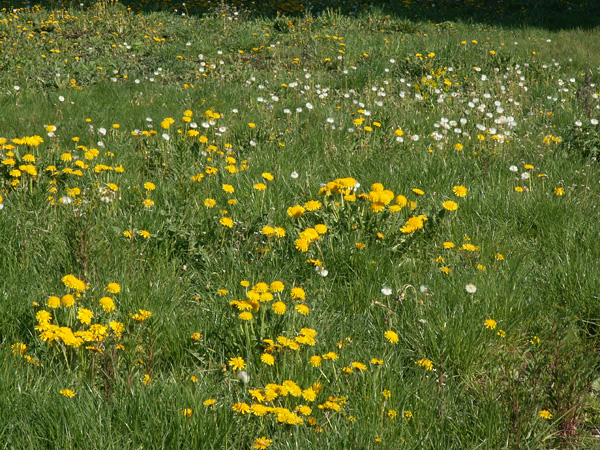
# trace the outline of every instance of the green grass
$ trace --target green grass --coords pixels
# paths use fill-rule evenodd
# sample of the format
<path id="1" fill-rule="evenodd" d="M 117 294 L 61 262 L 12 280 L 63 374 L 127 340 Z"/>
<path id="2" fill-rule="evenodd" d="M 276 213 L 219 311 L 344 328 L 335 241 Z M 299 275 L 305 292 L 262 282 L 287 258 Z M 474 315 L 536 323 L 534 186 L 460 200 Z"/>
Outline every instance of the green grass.
<path id="1" fill-rule="evenodd" d="M 81 5 L 58 3 L 0 12 L 0 278 L 0 444 L 9 449 L 70 448 L 261 448 L 260 437 L 271 440 L 270 448 L 464 448 L 497 449 L 599 448 L 600 314 L 599 177 L 600 59 L 592 3 L 548 2 L 438 2 L 437 10 L 417 4 L 337 4 L 323 12 L 295 2 L 261 5 L 190 2 L 184 17 L 177 3 L 103 3 Z M 282 281 L 284 290 L 250 304 L 260 284 Z M 319 223 L 328 228 L 302 252 L 300 240 Z M 292 218 L 289 208 L 313 200 L 322 206 Z M 84 283 L 79 290 L 61 281 L 69 273 Z M 349 176 L 359 183 L 354 191 L 338 187 Z M 232 358 L 243 358 L 248 381 L 232 363 Z M 285 236 L 268 236 L 265 226 L 283 228 Z M 412 230 L 405 225 L 416 215 L 427 218 Z M 93 311 L 91 323 L 81 323 L 81 309 Z M 292 299 L 293 287 L 305 291 L 305 299 Z M 116 308 L 108 313 L 102 306 L 110 296 Z M 275 314 L 274 303 L 284 302 L 286 313 Z M 262 362 L 265 352 L 275 357 L 273 366 Z M 468 189 L 463 198 L 454 193 L 456 185 Z M 51 312 L 53 319 L 44 324 L 41 311 Z M 386 340 L 388 330 L 397 334 L 397 343 Z M 242 311 L 252 311 L 252 320 L 241 320 Z M 120 293 L 105 289 L 118 282 Z"/>

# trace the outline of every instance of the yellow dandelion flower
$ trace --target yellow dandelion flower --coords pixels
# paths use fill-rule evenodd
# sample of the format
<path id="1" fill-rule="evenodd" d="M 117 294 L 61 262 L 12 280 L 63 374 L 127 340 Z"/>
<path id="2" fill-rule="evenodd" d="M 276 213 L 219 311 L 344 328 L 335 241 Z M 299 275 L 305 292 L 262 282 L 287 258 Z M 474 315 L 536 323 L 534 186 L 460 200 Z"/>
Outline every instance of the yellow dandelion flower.
<path id="1" fill-rule="evenodd" d="M 276 314 L 280 315 L 280 316 L 284 314 L 287 309 L 287 306 L 282 302 L 275 302 L 271 307 L 275 313 Z"/>
<path id="2" fill-rule="evenodd" d="M 270 366 L 274 365 L 275 360 L 273 356 L 271 354 L 267 353 L 263 353 L 260 358 L 263 363 Z"/>
<path id="3" fill-rule="evenodd" d="M 308 364 L 315 368 L 320 366 L 323 358 L 321 356 L 315 355 L 310 358 L 308 362 L 310 363 Z"/>
<path id="4" fill-rule="evenodd" d="M 78 311 L 78 320 L 83 324 L 87 324 L 87 325 L 91 324 L 91 321 L 94 315 L 92 311 L 88 309 L 84 308 L 80 308 Z"/>
<path id="5" fill-rule="evenodd" d="M 320 235 L 323 235 L 327 233 L 328 231 L 328 229 L 326 225 L 322 224 L 318 224 L 314 226 L 314 230 Z"/>
<path id="6" fill-rule="evenodd" d="M 112 282 L 114 283 L 109 283 L 105 289 L 105 291 L 110 292 L 108 293 L 116 294 L 120 292 L 121 290 L 120 284 Z"/>
<path id="7" fill-rule="evenodd" d="M 263 437 L 257 438 L 254 442 L 252 448 L 256 449 L 263 450 L 271 446 L 273 441 L 271 439 L 267 439 L 264 435 Z"/>
<path id="8" fill-rule="evenodd" d="M 75 300 L 74 296 L 70 294 L 65 294 L 61 299 L 61 304 L 66 307 L 70 307 L 74 305 L 75 301 Z"/>
<path id="9" fill-rule="evenodd" d="M 363 370 L 364 372 L 367 368 L 368 367 L 364 364 L 360 362 L 356 362 L 356 361 L 351 363 L 351 366 L 356 369 L 362 372 Z"/>
<path id="10" fill-rule="evenodd" d="M 287 210 L 288 215 L 293 218 L 296 218 L 301 216 L 306 212 L 305 208 L 299 205 L 295 205 L 297 206 L 289 207 Z"/>
<path id="11" fill-rule="evenodd" d="M 220 224 L 228 228 L 232 228 L 234 224 L 233 220 L 228 217 L 222 217 L 219 222 L 220 222 Z"/>
<path id="12" fill-rule="evenodd" d="M 457 210 L 458 206 L 459 205 L 455 202 L 451 201 L 446 201 L 444 202 L 443 203 L 443 207 L 444 209 L 449 211 L 453 211 Z"/>
<path id="13" fill-rule="evenodd" d="M 202 334 L 200 332 L 196 332 L 191 335 L 191 339 L 195 341 L 200 341 L 202 337 Z"/>
<path id="14" fill-rule="evenodd" d="M 397 333 L 392 330 L 389 330 L 384 333 L 384 335 L 385 339 L 389 342 L 393 344 L 398 343 L 399 341 L 399 337 Z"/>
<path id="15" fill-rule="evenodd" d="M 245 311 L 241 313 L 238 316 L 241 320 L 246 321 L 252 320 L 253 316 L 251 312 L 247 311 Z"/>
<path id="16" fill-rule="evenodd" d="M 295 287 L 291 290 L 290 294 L 291 298 L 295 300 L 305 300 L 306 295 L 304 290 L 300 287 Z"/>
<path id="17" fill-rule="evenodd" d="M 261 293 L 260 296 L 259 300 L 261 303 L 264 302 L 269 302 L 273 300 L 274 298 L 272 294 L 268 292 L 263 292 L 265 293 Z"/>
<path id="18" fill-rule="evenodd" d="M 415 362 L 418 366 L 423 368 L 428 371 L 434 370 L 433 369 L 433 364 L 431 360 L 427 359 L 420 359 L 420 360 Z"/>
<path id="19" fill-rule="evenodd" d="M 55 296 L 52 296 L 47 299 L 46 304 L 49 308 L 55 309 L 60 307 L 61 305 L 61 300 L 59 297 Z"/>
<path id="20" fill-rule="evenodd" d="M 250 412 L 250 406 L 245 403 L 241 402 L 239 403 L 235 403 L 232 407 L 233 411 L 242 415 L 246 414 Z"/>
<path id="21" fill-rule="evenodd" d="M 73 289 L 79 292 L 83 292 L 84 291 L 86 287 L 84 282 L 78 279 L 73 275 L 70 274 L 65 276 L 60 280 L 65 284 L 65 286 L 71 289 Z"/>
<path id="22" fill-rule="evenodd" d="M 301 252 L 307 252 L 309 247 L 309 242 L 305 239 L 300 238 L 295 240 L 295 248 Z"/>
<path id="23" fill-rule="evenodd" d="M 74 391 L 70 389 L 64 389 L 60 391 L 61 392 L 59 393 L 68 398 L 71 398 L 75 396 L 76 395 Z"/>
<path id="24" fill-rule="evenodd" d="M 246 367 L 246 363 L 242 357 L 234 357 L 229 360 L 229 366 L 233 368 L 234 371 L 241 370 L 242 370 Z"/>
<path id="25" fill-rule="evenodd" d="M 306 405 L 303 405 L 296 407 L 296 411 L 305 416 L 309 416 L 312 412 L 312 408 Z"/>
<path id="26" fill-rule="evenodd" d="M 309 314 L 310 310 L 308 306 L 304 304 L 300 304 L 295 307 L 295 308 L 298 313 L 305 316 Z"/>
<path id="27" fill-rule="evenodd" d="M 497 324 L 498 323 L 494 320 L 492 319 L 489 319 L 485 320 L 484 324 L 487 329 L 493 330 L 496 328 Z"/>
<path id="28" fill-rule="evenodd" d="M 315 211 L 321 208 L 322 207 L 322 203 L 319 201 L 312 200 L 305 203 L 304 208 L 308 211 Z"/>
<path id="29" fill-rule="evenodd" d="M 464 197 L 466 196 L 468 192 L 467 188 L 461 185 L 458 185 L 453 187 L 453 193 L 458 197 Z"/>
<path id="30" fill-rule="evenodd" d="M 99 302 L 101 306 L 104 310 L 105 311 L 109 313 L 115 310 L 115 307 L 113 299 L 109 297 L 102 297 L 99 301 Z"/>
<path id="31" fill-rule="evenodd" d="M 130 314 L 130 317 L 134 319 L 135 321 L 140 322 L 144 322 L 150 318 L 151 318 L 152 314 L 150 311 L 139 309 L 139 312 L 134 314 Z"/>
<path id="32" fill-rule="evenodd" d="M 270 284 L 269 289 L 271 292 L 276 293 L 282 292 L 284 289 L 284 284 L 280 281 L 275 281 Z"/>

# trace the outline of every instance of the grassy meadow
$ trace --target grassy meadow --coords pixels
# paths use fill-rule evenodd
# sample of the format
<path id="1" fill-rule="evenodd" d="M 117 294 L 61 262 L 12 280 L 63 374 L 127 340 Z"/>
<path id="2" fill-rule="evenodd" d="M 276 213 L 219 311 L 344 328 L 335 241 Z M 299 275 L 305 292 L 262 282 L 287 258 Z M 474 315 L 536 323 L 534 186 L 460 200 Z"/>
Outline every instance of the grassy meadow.
<path id="1" fill-rule="evenodd" d="M 369 5 L 362 1 L 138 2 L 1 2 L 0 21 L 0 449 L 600 449 L 600 179 L 597 162 L 600 150 L 600 8 L 595 1 L 398 1 Z"/>

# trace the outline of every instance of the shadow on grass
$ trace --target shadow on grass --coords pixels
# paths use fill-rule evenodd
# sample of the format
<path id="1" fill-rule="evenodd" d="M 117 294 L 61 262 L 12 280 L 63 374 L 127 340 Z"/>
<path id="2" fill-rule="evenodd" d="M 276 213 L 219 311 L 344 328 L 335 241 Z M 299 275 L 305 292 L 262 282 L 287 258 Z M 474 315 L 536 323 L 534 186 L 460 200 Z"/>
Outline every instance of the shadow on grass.
<path id="1" fill-rule="evenodd" d="M 135 11 L 145 12 L 168 11 L 178 14 L 199 15 L 213 12 L 234 13 L 271 18 L 283 15 L 321 14 L 328 9 L 334 10 L 348 16 L 363 15 L 375 10 L 399 20 L 428 21 L 435 23 L 452 22 L 474 23 L 513 28 L 529 26 L 555 30 L 576 28 L 589 29 L 600 27 L 600 1 L 596 0 L 397 0 L 146 0 L 84 0 L 80 2 L 71 0 L 0 0 L 0 7 L 5 8 L 27 7 L 38 4 L 53 9 L 74 7 L 88 7 L 98 3 L 119 3 Z"/>

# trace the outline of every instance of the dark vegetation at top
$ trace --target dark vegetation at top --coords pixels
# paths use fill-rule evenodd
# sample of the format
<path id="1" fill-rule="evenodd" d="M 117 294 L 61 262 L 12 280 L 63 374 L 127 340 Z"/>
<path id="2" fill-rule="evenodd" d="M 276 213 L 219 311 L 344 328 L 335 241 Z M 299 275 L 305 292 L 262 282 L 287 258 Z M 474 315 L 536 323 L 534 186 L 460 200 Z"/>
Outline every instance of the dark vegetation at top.
<path id="1" fill-rule="evenodd" d="M 576 1 L 564 0 L 185 0 L 119 0 L 121 4 L 136 11 L 152 12 L 157 11 L 169 11 L 176 14 L 197 15 L 209 14 L 226 10 L 235 10 L 246 16 L 275 17 L 279 15 L 291 16 L 309 14 L 320 14 L 329 9 L 335 10 L 349 16 L 362 15 L 376 9 L 397 19 L 411 21 L 429 21 L 435 23 L 451 22 L 474 23 L 516 28 L 530 26 L 554 30 L 578 28 L 591 29 L 600 27 L 600 2 L 593 0 L 580 0 Z M 0 0 L 0 8 L 26 8 L 37 4 L 54 9 L 94 5 L 95 1 L 49 0 L 34 1 L 22 0 Z M 99 0 L 109 3 L 117 3 L 113 0 Z"/>

